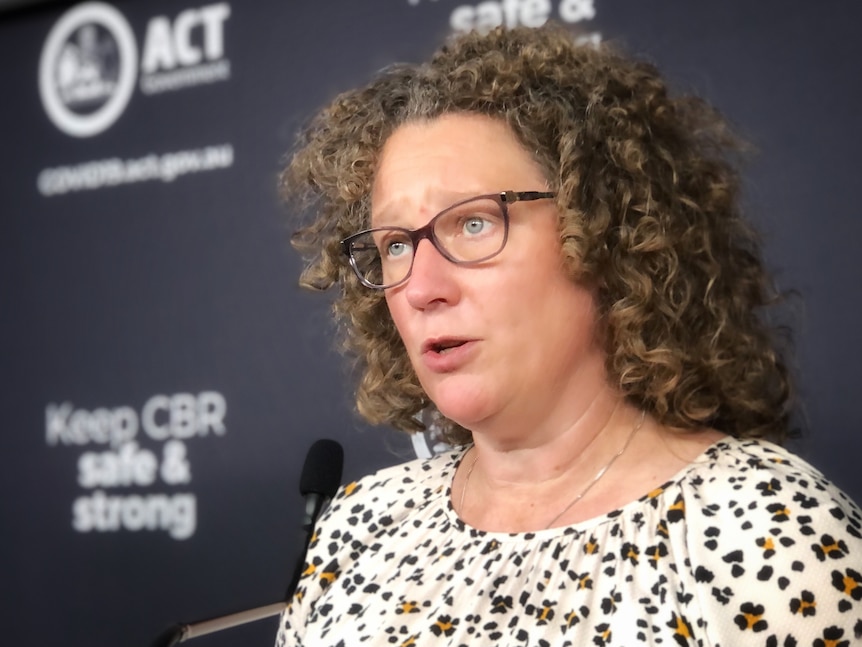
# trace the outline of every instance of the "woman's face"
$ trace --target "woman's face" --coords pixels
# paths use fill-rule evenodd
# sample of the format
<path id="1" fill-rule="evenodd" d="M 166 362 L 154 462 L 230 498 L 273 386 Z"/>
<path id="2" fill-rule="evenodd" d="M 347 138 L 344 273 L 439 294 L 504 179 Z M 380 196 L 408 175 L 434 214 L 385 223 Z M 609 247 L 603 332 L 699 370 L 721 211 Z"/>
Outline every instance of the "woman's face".
<path id="1" fill-rule="evenodd" d="M 521 433 L 529 431 L 520 426 L 562 419 L 606 385 L 603 353 L 595 340 L 596 312 L 593 293 L 568 277 L 563 265 L 555 202 L 547 199 L 509 205 L 510 225 L 508 241 L 500 254 L 475 266 L 456 265 L 446 259 L 425 239 L 416 248 L 412 274 L 405 284 L 385 290 L 388 307 L 424 390 L 444 415 L 474 432 L 493 426 Z M 454 202 L 478 195 L 507 191 L 546 191 L 549 186 L 537 162 L 526 152 L 505 123 L 482 115 L 451 114 L 429 121 L 410 123 L 397 129 L 383 147 L 372 193 L 372 226 L 394 225 L 416 230 Z"/>

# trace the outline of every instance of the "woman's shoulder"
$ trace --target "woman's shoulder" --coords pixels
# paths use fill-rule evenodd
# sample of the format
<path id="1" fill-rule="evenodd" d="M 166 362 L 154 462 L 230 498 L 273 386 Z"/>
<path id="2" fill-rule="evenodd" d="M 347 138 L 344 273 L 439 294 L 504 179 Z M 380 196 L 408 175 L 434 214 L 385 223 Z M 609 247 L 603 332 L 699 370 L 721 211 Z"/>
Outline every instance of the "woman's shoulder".
<path id="1" fill-rule="evenodd" d="M 721 644 L 752 644 L 748 638 L 759 634 L 762 644 L 851 644 L 842 640 L 862 636 L 862 573 L 862 514 L 856 504 L 807 461 L 785 449 L 765 441 L 726 438 L 712 445 L 679 479 L 667 488 L 676 517 L 668 517 L 680 531 L 692 584 L 706 616 L 732 618 L 734 622 L 712 623 Z"/>
<path id="2" fill-rule="evenodd" d="M 351 510 L 372 509 L 412 508 L 417 506 L 447 492 L 453 474 L 458 462 L 463 454 L 463 450 L 453 450 L 425 459 L 415 459 L 384 468 L 341 486 L 330 506 L 330 512 L 346 508 Z"/>
<path id="3" fill-rule="evenodd" d="M 699 459 L 694 462 L 676 484 L 679 488 L 678 497 L 690 530 L 716 538 L 734 534 L 734 540 L 740 540 L 750 535 L 757 544 L 805 545 L 821 560 L 833 544 L 844 549 L 831 553 L 831 559 L 848 552 L 847 546 L 854 545 L 855 560 L 862 558 L 862 513 L 857 505 L 838 487 L 805 460 L 784 448 L 767 441 L 726 438 L 709 447 Z M 718 541 L 706 541 L 707 549 Z"/>
<path id="4" fill-rule="evenodd" d="M 681 480 L 681 484 L 692 487 L 698 495 L 733 500 L 735 495 L 764 501 L 788 498 L 804 510 L 818 503 L 831 501 L 839 506 L 854 509 L 858 514 L 858 508 L 844 492 L 804 459 L 785 448 L 765 440 L 726 437 L 710 446 L 698 459 L 692 462 Z"/>

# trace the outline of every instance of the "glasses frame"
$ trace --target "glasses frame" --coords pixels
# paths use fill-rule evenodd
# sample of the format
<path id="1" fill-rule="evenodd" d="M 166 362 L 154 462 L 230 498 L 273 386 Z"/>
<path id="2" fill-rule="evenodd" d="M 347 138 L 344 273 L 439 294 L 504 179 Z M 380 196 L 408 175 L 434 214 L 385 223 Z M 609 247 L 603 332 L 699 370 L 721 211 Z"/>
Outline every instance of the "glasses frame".
<path id="1" fill-rule="evenodd" d="M 349 264 L 362 285 L 372 289 L 387 289 L 403 285 L 411 276 L 417 248 L 422 240 L 427 239 L 444 258 L 456 265 L 469 265 L 481 263 L 501 253 L 508 241 L 509 223 L 508 205 L 520 201 L 532 201 L 557 197 L 554 192 L 531 191 L 510 191 L 496 193 L 477 195 L 455 203 L 437 214 L 425 226 L 412 230 L 395 226 L 366 229 L 347 237 L 340 241 L 343 253 L 347 256 Z M 481 258 L 467 261 L 456 259 L 440 245 L 434 232 L 434 227 L 437 220 L 451 211 L 466 203 L 483 199 L 494 199 L 500 207 L 503 218 L 504 228 L 503 240 L 499 249 L 493 253 Z M 353 252 L 353 244 L 358 238 L 379 231 L 396 231 L 405 234 L 410 240 L 413 247 L 410 265 L 404 278 L 397 282 L 387 285 L 376 285 L 366 280 L 357 265 Z"/>

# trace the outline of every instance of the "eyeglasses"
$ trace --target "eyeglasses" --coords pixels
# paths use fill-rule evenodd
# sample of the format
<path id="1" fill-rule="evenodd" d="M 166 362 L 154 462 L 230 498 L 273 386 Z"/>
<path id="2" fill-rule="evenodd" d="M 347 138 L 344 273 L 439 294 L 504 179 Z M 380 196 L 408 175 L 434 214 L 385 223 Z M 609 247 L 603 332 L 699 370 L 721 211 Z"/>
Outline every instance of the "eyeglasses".
<path id="1" fill-rule="evenodd" d="M 411 275 L 416 248 L 421 240 L 428 239 L 443 257 L 455 264 L 474 264 L 490 259 L 501 252 L 507 241 L 509 224 L 508 205 L 518 201 L 531 201 L 556 197 L 552 192 L 525 191 L 521 192 L 505 191 L 500 193 L 476 196 L 459 202 L 440 212 L 423 227 L 413 230 L 397 227 L 382 227 L 365 230 L 352 235 L 341 241 L 343 253 L 349 258 L 349 263 L 362 284 L 372 289 L 384 289 L 398 286 L 406 281 Z"/>

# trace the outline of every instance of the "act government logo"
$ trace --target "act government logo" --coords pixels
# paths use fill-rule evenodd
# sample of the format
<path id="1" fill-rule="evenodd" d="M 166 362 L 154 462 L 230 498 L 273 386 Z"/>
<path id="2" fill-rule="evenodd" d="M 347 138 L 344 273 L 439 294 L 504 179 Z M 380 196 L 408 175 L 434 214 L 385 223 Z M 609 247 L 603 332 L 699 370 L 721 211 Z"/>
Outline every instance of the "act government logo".
<path id="1" fill-rule="evenodd" d="M 74 137 L 88 137 L 103 132 L 117 120 L 125 109 L 135 87 L 137 66 L 137 47 L 133 32 L 123 15 L 110 5 L 95 2 L 78 5 L 66 12 L 57 22 L 49 34 L 42 51 L 39 69 L 39 90 L 44 107 L 50 119 L 62 131 Z"/>
<path id="2" fill-rule="evenodd" d="M 99 2 L 88 2 L 72 7 L 59 18 L 50 31 L 43 46 L 39 67 L 39 91 L 44 108 L 51 122 L 62 132 L 75 137 L 90 137 L 104 132 L 120 118 L 132 97 L 140 74 L 140 89 L 146 96 L 230 79 L 230 62 L 224 57 L 224 23 L 230 15 L 230 6 L 225 2 L 182 10 L 175 16 L 160 15 L 150 18 L 145 28 L 142 52 L 140 58 L 134 31 L 122 13 L 110 4 Z"/>

